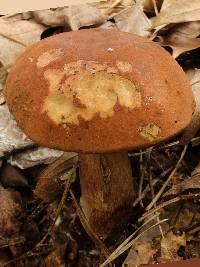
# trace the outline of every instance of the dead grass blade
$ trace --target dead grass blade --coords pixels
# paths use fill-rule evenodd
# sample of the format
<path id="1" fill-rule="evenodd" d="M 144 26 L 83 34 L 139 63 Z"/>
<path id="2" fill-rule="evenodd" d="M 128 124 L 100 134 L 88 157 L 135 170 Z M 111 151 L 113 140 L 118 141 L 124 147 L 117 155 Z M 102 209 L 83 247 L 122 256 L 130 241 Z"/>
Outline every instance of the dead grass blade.
<path id="1" fill-rule="evenodd" d="M 157 212 L 165 207 L 175 203 L 179 201 L 190 199 L 200 198 L 198 197 L 200 197 L 200 193 L 195 193 L 197 194 L 193 194 L 183 195 L 179 196 L 165 202 L 159 205 L 155 208 L 151 210 L 146 212 L 141 218 L 139 218 L 138 222 L 140 222 L 149 216 L 156 212 Z"/>
<path id="2" fill-rule="evenodd" d="M 168 178 L 165 182 L 160 190 L 156 195 L 149 205 L 148 205 L 146 209 L 147 211 L 151 209 L 161 196 L 163 193 L 168 184 L 171 180 L 178 169 L 183 159 L 183 158 L 185 155 L 188 145 L 185 145 L 180 157 L 180 158 L 177 163 L 175 167 L 171 173 Z"/>
<path id="3" fill-rule="evenodd" d="M 129 240 L 136 234 L 134 233 L 130 236 L 113 252 L 107 259 L 104 263 L 99 266 L 102 267 L 103 267 L 110 263 L 110 262 L 114 260 L 120 255 L 131 247 L 141 236 L 151 229 L 155 227 L 168 220 L 169 219 L 165 219 L 161 221 L 160 221 L 143 231 L 144 232 L 139 233 L 137 237 L 129 242 Z M 137 233 L 141 228 L 141 226 L 138 230 L 137 228 Z M 145 225 L 147 223 L 146 221 Z M 142 228 L 144 226 L 143 224 Z M 157 218 L 157 215 L 156 216 Z M 151 219 L 152 221 L 152 218 Z"/>

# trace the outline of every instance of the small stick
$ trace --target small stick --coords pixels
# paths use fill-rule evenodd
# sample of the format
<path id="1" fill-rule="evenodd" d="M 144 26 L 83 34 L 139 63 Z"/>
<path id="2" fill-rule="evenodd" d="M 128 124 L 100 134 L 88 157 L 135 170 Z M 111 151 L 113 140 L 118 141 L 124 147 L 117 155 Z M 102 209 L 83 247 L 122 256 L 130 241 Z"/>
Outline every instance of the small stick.
<path id="1" fill-rule="evenodd" d="M 188 145 L 185 145 L 179 160 L 176 165 L 174 169 L 171 173 L 168 178 L 165 182 L 160 190 L 152 201 L 147 207 L 146 209 L 147 211 L 151 209 L 161 196 L 168 184 L 171 180 L 179 167 L 182 160 L 185 155 Z"/>
<path id="2" fill-rule="evenodd" d="M 170 200 L 167 201 L 159 205 L 155 208 L 146 212 L 138 221 L 139 222 L 140 222 L 150 215 L 158 211 L 163 208 L 179 201 L 189 199 L 193 199 L 197 197 L 200 197 L 200 193 L 195 193 L 197 194 L 192 194 L 179 196 Z"/>

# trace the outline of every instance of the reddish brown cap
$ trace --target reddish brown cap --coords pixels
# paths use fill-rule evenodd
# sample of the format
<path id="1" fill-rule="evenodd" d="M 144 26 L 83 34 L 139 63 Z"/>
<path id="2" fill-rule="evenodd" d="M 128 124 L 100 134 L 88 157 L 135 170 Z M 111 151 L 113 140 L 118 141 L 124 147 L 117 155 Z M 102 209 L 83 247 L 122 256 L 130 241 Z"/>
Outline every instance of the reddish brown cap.
<path id="1" fill-rule="evenodd" d="M 67 151 L 98 152 L 107 152 L 147 147 L 170 138 L 185 128 L 190 121 L 194 108 L 194 102 L 192 92 L 185 75 L 183 71 L 169 53 L 152 41 L 135 35 L 114 30 L 96 29 L 89 29 L 59 34 L 41 41 L 28 48 L 17 61 L 10 72 L 6 85 L 6 100 L 10 110 L 15 117 L 19 125 L 29 137 L 39 144 L 44 146 Z"/>

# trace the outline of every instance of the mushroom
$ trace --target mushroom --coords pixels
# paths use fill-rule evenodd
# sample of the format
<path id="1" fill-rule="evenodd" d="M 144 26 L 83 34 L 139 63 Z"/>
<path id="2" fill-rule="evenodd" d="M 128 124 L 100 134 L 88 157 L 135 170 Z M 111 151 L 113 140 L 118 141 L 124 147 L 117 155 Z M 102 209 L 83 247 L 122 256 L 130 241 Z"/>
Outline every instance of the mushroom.
<path id="1" fill-rule="evenodd" d="M 81 193 L 81 205 L 86 216 L 93 229 L 99 236 L 106 238 L 111 232 L 121 229 L 128 221 L 135 193 L 132 171 L 127 151 L 152 146 L 170 138 L 181 132 L 189 124 L 194 108 L 193 94 L 183 71 L 171 56 L 157 44 L 145 38 L 111 29 L 87 29 L 78 31 L 59 34 L 45 39 L 28 48 L 18 59 L 9 74 L 6 84 L 5 97 L 10 110 L 25 133 L 33 140 L 40 145 L 65 151 L 79 152 L 79 158 Z"/>

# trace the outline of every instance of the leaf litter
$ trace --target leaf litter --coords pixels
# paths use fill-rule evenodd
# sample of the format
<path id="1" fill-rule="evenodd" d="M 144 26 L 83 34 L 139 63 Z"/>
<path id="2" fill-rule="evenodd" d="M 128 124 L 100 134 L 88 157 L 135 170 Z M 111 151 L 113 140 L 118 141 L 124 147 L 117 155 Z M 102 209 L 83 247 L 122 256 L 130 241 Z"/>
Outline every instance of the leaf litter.
<path id="1" fill-rule="evenodd" d="M 104 0 L 89 4 L 68 6 L 61 8 L 28 12 L 11 16 L 4 16 L 0 18 L 0 154 L 1 161 L 0 174 L 0 187 L 1 208 L 5 207 L 5 212 L 0 221 L 0 241 L 10 249 L 9 257 L 0 247 L 0 261 L 4 267 L 14 263 L 18 266 L 66 266 L 109 266 L 120 266 L 125 265 L 129 267 L 172 260 L 185 259 L 198 256 L 199 242 L 200 203 L 199 166 L 199 142 L 193 147 L 193 141 L 199 139 L 200 103 L 200 62 L 195 55 L 199 53 L 200 41 L 200 2 L 196 0 L 192 1 L 182 0 L 115 0 L 109 1 Z M 149 38 L 167 49 L 171 48 L 171 54 L 180 63 L 187 75 L 195 96 L 196 108 L 191 124 L 186 128 L 184 132 L 169 143 L 153 148 L 150 153 L 146 150 L 128 154 L 131 160 L 139 171 L 134 174 L 140 187 L 135 201 L 129 226 L 120 238 L 105 243 L 96 236 L 94 231 L 85 219 L 77 199 L 80 195 L 78 184 L 75 178 L 78 173 L 76 169 L 78 159 L 76 153 L 70 153 L 39 147 L 26 137 L 10 114 L 3 97 L 3 91 L 7 74 L 18 56 L 30 45 L 47 36 L 65 31 L 78 30 L 90 27 L 114 28 Z M 9 240 L 5 230 L 14 233 Z M 4 217 L 8 223 L 5 229 Z"/>

